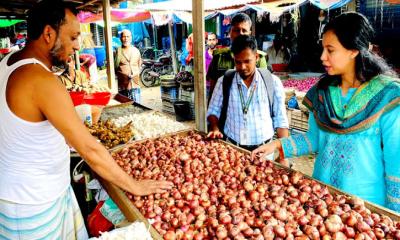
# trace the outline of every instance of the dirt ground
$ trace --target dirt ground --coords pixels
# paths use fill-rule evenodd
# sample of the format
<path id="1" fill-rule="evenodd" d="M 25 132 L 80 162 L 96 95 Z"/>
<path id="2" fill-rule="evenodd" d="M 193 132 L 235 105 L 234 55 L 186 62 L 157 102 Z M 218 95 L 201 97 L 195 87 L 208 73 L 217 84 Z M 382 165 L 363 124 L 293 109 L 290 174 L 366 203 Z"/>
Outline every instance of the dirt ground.
<path id="1" fill-rule="evenodd" d="M 158 111 L 162 111 L 162 106 L 161 95 L 160 86 L 155 86 L 157 87 L 152 87 L 148 88 L 144 87 L 141 88 L 141 104 L 150 108 Z"/>

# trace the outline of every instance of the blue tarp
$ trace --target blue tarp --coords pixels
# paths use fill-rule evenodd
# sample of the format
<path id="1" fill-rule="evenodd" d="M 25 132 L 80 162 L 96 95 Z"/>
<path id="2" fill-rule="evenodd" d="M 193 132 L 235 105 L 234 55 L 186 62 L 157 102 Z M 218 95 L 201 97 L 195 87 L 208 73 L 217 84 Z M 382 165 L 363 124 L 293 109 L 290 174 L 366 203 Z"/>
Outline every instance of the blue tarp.
<path id="1" fill-rule="evenodd" d="M 144 38 L 149 38 L 149 34 L 143 22 L 135 22 L 137 23 L 122 24 L 117 27 L 119 34 L 122 30 L 126 29 L 130 30 L 132 34 L 132 41 L 135 45 L 140 42 L 142 42 Z"/>

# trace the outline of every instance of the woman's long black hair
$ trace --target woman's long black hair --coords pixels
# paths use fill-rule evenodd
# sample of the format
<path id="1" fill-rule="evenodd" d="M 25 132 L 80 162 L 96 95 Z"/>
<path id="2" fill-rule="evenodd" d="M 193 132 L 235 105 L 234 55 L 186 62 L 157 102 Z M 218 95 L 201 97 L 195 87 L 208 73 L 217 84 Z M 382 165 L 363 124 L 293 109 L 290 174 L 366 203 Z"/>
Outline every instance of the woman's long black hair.
<path id="1" fill-rule="evenodd" d="M 377 75 L 383 74 L 396 77 L 396 73 L 392 70 L 385 60 L 369 49 L 372 40 L 374 36 L 374 32 L 373 28 L 365 16 L 359 13 L 353 12 L 345 12 L 332 20 L 324 27 L 323 34 L 331 30 L 337 37 L 339 41 L 346 49 L 356 50 L 360 51 L 356 58 L 355 66 L 357 79 L 362 83 L 370 80 Z M 318 88 L 324 89 L 331 85 L 336 85 L 340 84 L 341 80 L 340 76 L 332 76 L 325 74 L 318 83 Z"/>

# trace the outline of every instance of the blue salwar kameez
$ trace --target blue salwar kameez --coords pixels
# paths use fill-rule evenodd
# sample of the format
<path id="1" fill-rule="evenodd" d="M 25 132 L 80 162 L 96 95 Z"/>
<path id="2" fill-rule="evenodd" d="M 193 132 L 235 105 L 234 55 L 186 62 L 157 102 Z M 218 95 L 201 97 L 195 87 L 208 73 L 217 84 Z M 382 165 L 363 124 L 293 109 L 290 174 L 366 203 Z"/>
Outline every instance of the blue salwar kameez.
<path id="1" fill-rule="evenodd" d="M 310 109 L 309 128 L 308 133 L 295 135 L 281 140 L 283 151 L 286 158 L 313 153 L 317 153 L 314 169 L 313 177 L 323 182 L 372 202 L 400 212 L 400 84 L 387 76 L 379 76 L 355 89 L 350 89 L 344 97 L 339 86 L 330 86 L 325 90 L 321 90 L 314 87 L 307 93 L 304 103 Z"/>

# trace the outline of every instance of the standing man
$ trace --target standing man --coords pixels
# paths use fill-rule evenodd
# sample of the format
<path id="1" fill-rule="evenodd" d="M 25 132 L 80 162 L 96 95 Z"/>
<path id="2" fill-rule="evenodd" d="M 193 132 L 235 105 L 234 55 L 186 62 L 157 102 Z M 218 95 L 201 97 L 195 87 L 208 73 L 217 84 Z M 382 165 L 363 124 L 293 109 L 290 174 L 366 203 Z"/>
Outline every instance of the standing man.
<path id="1" fill-rule="evenodd" d="M 65 65 L 67 61 L 79 48 L 80 25 L 74 8 L 59 0 L 42 0 L 30 10 L 27 20 L 28 43 L 23 50 L 7 55 L 0 63 L 0 140 L 0 235 L 2 239 L 89 239 L 77 201 L 70 183 L 70 152 L 67 142 L 76 149 L 89 166 L 104 179 L 135 195 L 145 195 L 163 192 L 172 187 L 171 183 L 163 181 L 136 181 L 120 168 L 105 147 L 98 143 L 78 117 L 70 97 L 64 86 L 50 70 L 54 66 Z"/>
<path id="2" fill-rule="evenodd" d="M 127 29 L 123 29 L 120 36 L 122 46 L 117 49 L 115 56 L 115 64 L 116 74 L 118 82 L 119 93 L 135 101 L 140 103 L 140 88 L 139 84 L 140 76 L 140 70 L 142 63 L 141 55 L 138 49 L 132 45 L 132 33 Z"/>
<path id="3" fill-rule="evenodd" d="M 214 51 L 216 46 L 218 42 L 218 40 L 216 34 L 212 32 L 209 32 L 207 36 L 207 48 L 205 53 L 206 65 L 206 71 L 208 71 L 210 63 L 211 63 L 213 56 Z"/>
<path id="4" fill-rule="evenodd" d="M 290 60 L 290 54 L 289 50 L 284 44 L 283 39 L 279 36 L 275 36 L 275 37 L 273 41 L 273 45 L 268 48 L 266 53 L 267 53 L 266 59 L 267 59 L 269 67 L 272 69 L 272 64 L 288 64 Z"/>
<path id="5" fill-rule="evenodd" d="M 235 65 L 233 55 L 229 46 L 228 47 L 215 50 L 213 54 L 213 58 L 207 72 L 207 79 L 210 83 L 210 94 L 212 94 L 213 90 L 218 79 L 229 69 L 233 69 Z M 252 22 L 250 18 L 247 14 L 243 13 L 238 13 L 233 17 L 231 21 L 231 25 L 229 35 L 232 43 L 235 38 L 241 35 L 251 35 L 251 30 Z M 257 50 L 259 57 L 257 61 L 257 67 L 262 68 L 267 68 L 267 62 L 265 58 L 266 53 L 261 51 Z"/>
<path id="6" fill-rule="evenodd" d="M 205 52 L 205 56 L 206 72 L 208 71 L 210 64 L 213 58 L 213 54 L 218 41 L 216 34 L 212 32 L 209 32 L 207 36 L 207 48 Z M 210 90 L 211 84 L 209 80 L 210 79 L 206 79 L 206 85 L 207 99 L 209 99 Z"/>
<path id="7" fill-rule="evenodd" d="M 266 69 L 256 69 L 256 63 L 259 58 L 256 41 L 252 36 L 243 35 L 235 38 L 230 49 L 234 55 L 235 67 L 237 69 L 228 71 L 225 75 L 219 78 L 213 93 L 209 106 L 207 117 L 210 127 L 208 137 L 213 138 L 221 138 L 225 135 L 228 141 L 236 145 L 251 151 L 260 145 L 271 140 L 276 129 L 278 138 L 284 137 L 288 137 L 288 123 L 284 101 L 285 97 L 283 86 L 279 78 L 273 75 Z"/>

